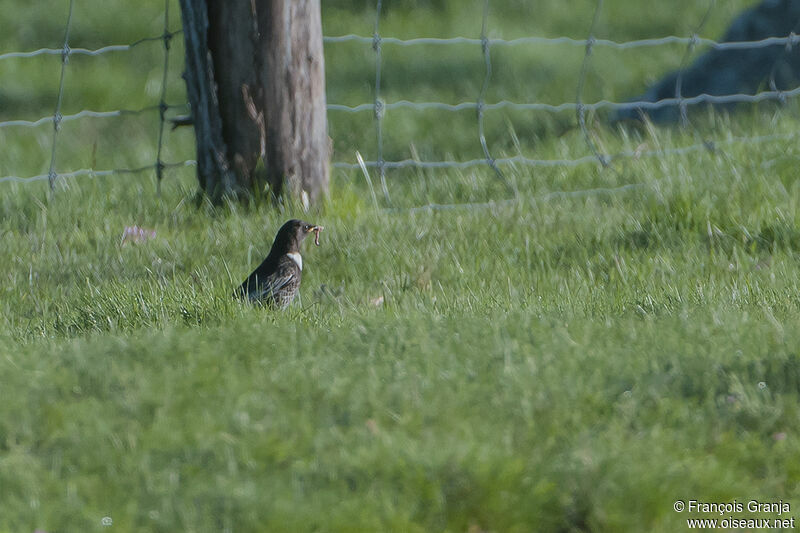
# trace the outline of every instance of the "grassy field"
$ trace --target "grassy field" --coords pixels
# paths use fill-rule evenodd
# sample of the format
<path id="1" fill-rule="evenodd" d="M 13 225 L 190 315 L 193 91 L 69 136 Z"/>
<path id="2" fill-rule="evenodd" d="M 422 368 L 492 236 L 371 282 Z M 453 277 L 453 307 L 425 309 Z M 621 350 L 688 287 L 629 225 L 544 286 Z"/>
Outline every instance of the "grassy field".
<path id="1" fill-rule="evenodd" d="M 374 205 L 361 173 L 336 171 L 326 203 L 307 215 L 293 206 L 197 205 L 191 168 L 171 170 L 158 198 L 152 174 L 65 180 L 51 197 L 45 184 L 0 183 L 0 533 L 96 531 L 446 531 L 451 532 L 682 531 L 701 514 L 673 511 L 674 501 L 779 501 L 800 507 L 800 268 L 800 192 L 796 104 L 743 109 L 735 115 L 700 113 L 689 128 L 615 129 L 594 116 L 592 132 L 604 152 L 642 151 L 603 170 L 592 164 L 541 168 L 505 167 L 510 191 L 487 169 L 390 172 L 391 205 Z M 307 242 L 301 301 L 282 314 L 232 301 L 230 291 L 264 258 L 278 225 L 295 215 L 326 226 L 319 249 Z M 162 50 L 155 46 L 132 58 L 77 59 L 65 111 L 145 106 L 158 99 Z M 483 77 L 478 49 L 416 55 L 387 48 L 386 100 L 474 100 Z M 154 161 L 155 115 L 73 122 L 62 133 L 59 169 L 134 167 Z M 572 102 L 582 50 L 573 59 L 536 49 L 499 52 L 490 100 Z M 480 157 L 473 116 L 399 113 L 387 115 L 387 157 Z M 589 151 L 571 116 L 496 114 L 486 118 L 495 155 L 572 158 Z M 0 61 L 0 121 L 51 114 L 59 60 L 42 58 L 39 67 L 18 59 Z M 598 53 L 585 98 L 623 99 L 642 90 L 643 80 L 678 65 L 681 51 Z M 477 35 L 481 5 L 405 1 L 386 12 L 385 33 L 399 37 Z M 593 3 L 572 12 L 554 2 L 534 14 L 527 2 L 493 2 L 492 35 L 586 36 Z M 598 36 L 622 40 L 691 32 L 706 8 L 682 1 L 683 10 L 654 3 L 650 24 L 627 2 L 607 2 Z M 329 101 L 353 105 L 370 100 L 375 67 L 371 49 L 328 47 Z M 130 41 L 160 31 L 162 2 L 150 1 L 119 28 L 77 1 L 75 47 Z M 20 29 L 0 36 L 1 52 L 59 45 L 61 19 L 30 4 L 0 0 L 0 23 Z M 0 128 L 0 174 L 31 175 L 48 170 L 51 128 Z M 374 133 L 370 115 L 330 115 L 337 158 L 351 160 L 355 148 L 370 157 Z M 371 34 L 374 12 L 343 0 L 325 6 L 326 34 Z M 192 157 L 191 131 L 177 131 L 167 139 L 167 160 Z M 706 29 L 713 38 L 745 1 L 722 4 Z M 134 224 L 156 231 L 148 242 L 122 243 L 123 229 Z M 718 150 L 663 154 L 660 149 L 692 145 L 712 138 Z M 178 43 L 169 99 L 183 102 Z M 546 82 L 521 67 L 532 60 L 559 74 Z M 490 202 L 474 208 L 408 209 L 422 204 Z M 109 2 L 107 11 L 129 9 L 123 2 Z M 745 512 L 735 518 L 779 517 Z"/>

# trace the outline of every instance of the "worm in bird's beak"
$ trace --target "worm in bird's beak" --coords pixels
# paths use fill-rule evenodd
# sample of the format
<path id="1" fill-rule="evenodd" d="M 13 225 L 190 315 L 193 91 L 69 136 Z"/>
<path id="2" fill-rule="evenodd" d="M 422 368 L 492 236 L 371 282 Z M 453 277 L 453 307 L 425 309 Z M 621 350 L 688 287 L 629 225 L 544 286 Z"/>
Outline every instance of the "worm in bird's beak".
<path id="1" fill-rule="evenodd" d="M 315 236 L 315 237 L 314 241 L 316 246 L 320 246 L 319 237 L 320 232 L 325 228 L 322 226 L 316 225 L 318 226 L 314 226 L 308 231 L 310 232 L 314 232 Z"/>

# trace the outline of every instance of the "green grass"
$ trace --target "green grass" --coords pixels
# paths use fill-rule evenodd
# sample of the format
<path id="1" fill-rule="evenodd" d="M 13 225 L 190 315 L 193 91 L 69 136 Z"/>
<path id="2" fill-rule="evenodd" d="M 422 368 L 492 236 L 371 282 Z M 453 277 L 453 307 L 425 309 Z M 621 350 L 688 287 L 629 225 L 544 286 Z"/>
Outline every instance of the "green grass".
<path id="1" fill-rule="evenodd" d="M 698 112 L 689 128 L 615 129 L 592 116 L 591 132 L 604 153 L 644 150 L 643 156 L 616 160 L 611 167 L 504 167 L 511 192 L 488 169 L 395 171 L 387 174 L 392 207 L 379 194 L 377 207 L 360 172 L 334 171 L 330 196 L 311 214 L 295 207 L 196 204 L 193 168 L 170 170 L 159 198 L 151 174 L 64 180 L 52 196 L 44 183 L 0 185 L 0 533 L 23 531 L 495 531 L 682 531 L 691 512 L 675 513 L 674 500 L 800 502 L 800 355 L 800 182 L 797 176 L 797 105 L 744 108 L 734 115 Z M 294 215 L 325 225 L 320 248 L 306 243 L 301 301 L 282 314 L 231 300 L 231 290 L 264 258 L 278 225 Z M 153 162 L 156 116 L 65 122 L 58 158 L 64 168 L 136 166 Z M 474 100 L 482 78 L 479 50 L 417 56 L 387 47 L 386 99 Z M 439 115 L 397 111 L 385 116 L 387 157 L 481 157 L 473 113 Z M 159 92 L 141 78 L 160 80 L 157 44 L 133 64 L 115 56 L 105 65 L 76 57 L 71 104 L 96 109 L 149 105 Z M 492 98 L 558 103 L 574 99 L 575 65 L 545 49 L 498 51 Z M 487 131 L 495 155 L 578 158 L 589 151 L 571 116 L 487 114 Z M 390 7 L 381 30 L 400 37 L 477 35 L 481 6 L 433 0 L 412 11 Z M 52 113 L 53 73 L 17 60 L 0 61 L 0 119 L 35 118 Z M 549 35 L 585 36 L 592 3 L 572 12 L 553 2 L 534 14 L 526 1 L 494 9 L 490 26 L 498 36 Z M 600 36 L 621 40 L 692 31 L 705 6 L 653 7 L 654 27 L 625 2 L 607 2 Z M 626 65 L 616 79 L 595 71 L 584 96 L 622 99 L 638 91 L 642 73 L 673 69 L 677 53 L 652 50 L 652 55 L 598 54 L 597 67 Z M 371 99 L 372 52 L 342 45 L 328 50 L 328 100 L 355 105 Z M 51 129 L 0 128 L 0 174 L 29 175 L 48 171 Z M 148 2 L 121 29 L 79 2 L 84 46 L 128 41 L 160 31 L 160 2 Z M 51 12 L 0 0 L 0 19 L 27 22 L 1 37 L 2 51 L 60 45 L 35 37 L 61 31 Z M 337 158 L 370 153 L 374 131 L 370 116 L 330 116 Z M 325 5 L 326 34 L 371 33 L 373 12 L 340 0 Z M 192 132 L 179 130 L 167 137 L 167 160 L 191 157 Z M 122 243 L 123 229 L 134 224 L 156 230 L 156 238 L 142 243 Z M 696 144 L 713 138 L 718 150 L 648 155 L 649 151 Z M 409 211 L 412 206 L 489 201 L 484 207 Z M 708 26 L 713 37 L 742 3 L 730 2 Z M 177 61 L 171 99 L 182 100 Z M 539 61 L 555 78 L 522 66 Z M 760 144 L 747 139 L 770 133 L 780 136 Z M 558 192 L 606 189 L 572 197 Z"/>
<path id="2" fill-rule="evenodd" d="M 492 531 L 631 530 L 676 531 L 683 523 L 670 506 L 675 499 L 782 498 L 796 504 L 798 388 L 797 318 L 775 323 L 734 310 L 717 309 L 651 319 L 629 316 L 597 321 L 538 316 L 523 310 L 446 317 L 419 311 L 388 317 L 383 313 L 348 317 L 344 324 L 323 327 L 316 320 L 253 316 L 202 329 L 177 328 L 19 348 L 1 362 L 6 394 L 2 429 L 6 439 L 0 476 L 4 487 L 4 525 L 12 530 L 94 531 L 102 516 L 111 516 L 118 530 L 373 531 L 464 531 L 475 524 Z M 781 431 L 790 434 L 784 441 L 774 439 Z"/>

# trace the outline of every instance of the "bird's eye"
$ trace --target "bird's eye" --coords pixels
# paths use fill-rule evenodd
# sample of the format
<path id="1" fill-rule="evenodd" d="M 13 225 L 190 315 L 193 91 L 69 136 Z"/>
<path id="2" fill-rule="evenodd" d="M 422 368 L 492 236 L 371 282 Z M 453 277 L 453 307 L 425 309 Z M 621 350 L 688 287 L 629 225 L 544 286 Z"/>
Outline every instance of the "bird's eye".
<path id="1" fill-rule="evenodd" d="M 305 231 L 307 231 L 311 228 L 310 227 L 309 225 L 305 225 L 304 228 Z"/>

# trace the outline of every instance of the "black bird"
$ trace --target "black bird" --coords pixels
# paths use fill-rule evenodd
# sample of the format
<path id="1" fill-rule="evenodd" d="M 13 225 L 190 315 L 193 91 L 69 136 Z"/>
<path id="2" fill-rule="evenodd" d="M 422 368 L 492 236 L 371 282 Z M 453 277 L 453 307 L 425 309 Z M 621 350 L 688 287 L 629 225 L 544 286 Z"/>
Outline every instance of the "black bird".
<path id="1" fill-rule="evenodd" d="M 262 303 L 281 309 L 286 308 L 292 301 L 298 292 L 301 280 L 303 261 L 300 252 L 301 243 L 311 233 L 315 233 L 315 244 L 319 247 L 319 232 L 323 230 L 321 226 L 295 219 L 288 221 L 279 229 L 269 254 L 259 267 L 255 269 L 235 292 L 235 297 L 246 298 L 251 302 Z"/>

